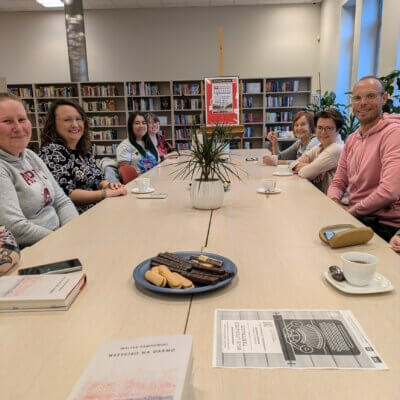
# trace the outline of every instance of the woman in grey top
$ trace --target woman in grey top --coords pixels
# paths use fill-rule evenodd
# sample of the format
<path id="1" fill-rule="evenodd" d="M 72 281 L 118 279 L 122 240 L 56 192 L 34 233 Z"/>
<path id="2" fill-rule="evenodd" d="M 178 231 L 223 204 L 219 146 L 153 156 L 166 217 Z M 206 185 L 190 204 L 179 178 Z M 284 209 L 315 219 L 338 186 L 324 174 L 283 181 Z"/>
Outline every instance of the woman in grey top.
<path id="1" fill-rule="evenodd" d="M 278 140 L 276 134 L 273 132 L 269 132 L 267 136 L 272 145 L 271 152 L 274 157 L 270 156 L 263 156 L 263 163 L 267 165 L 287 164 L 290 161 L 298 159 L 304 152 L 309 150 L 320 143 L 314 136 L 314 118 L 312 113 L 301 111 L 296 114 L 292 124 L 292 129 L 297 140 L 289 147 L 281 152 L 279 151 L 278 144 Z"/>
<path id="2" fill-rule="evenodd" d="M 33 152 L 26 148 L 31 138 L 32 127 L 22 103 L 18 98 L 7 93 L 0 93 L 0 225 L 4 225 L 14 236 L 20 246 L 32 245 L 78 215 L 77 211 L 71 201 L 63 192 L 41 159 Z"/>

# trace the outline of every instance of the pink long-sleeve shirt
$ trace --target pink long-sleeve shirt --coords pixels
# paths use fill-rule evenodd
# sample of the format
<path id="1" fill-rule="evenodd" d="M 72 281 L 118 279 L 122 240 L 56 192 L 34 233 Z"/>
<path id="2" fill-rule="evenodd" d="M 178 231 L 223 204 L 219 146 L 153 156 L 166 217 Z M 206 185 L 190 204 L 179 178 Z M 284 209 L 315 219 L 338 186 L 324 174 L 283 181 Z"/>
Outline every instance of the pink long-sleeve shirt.
<path id="1" fill-rule="evenodd" d="M 362 136 L 358 130 L 349 136 L 341 155 L 335 175 L 327 194 L 331 198 L 340 200 L 347 189 L 349 193 L 349 212 L 355 216 L 375 215 L 379 217 L 379 222 L 393 226 L 400 227 L 400 114 L 383 114 L 382 119 Z"/>

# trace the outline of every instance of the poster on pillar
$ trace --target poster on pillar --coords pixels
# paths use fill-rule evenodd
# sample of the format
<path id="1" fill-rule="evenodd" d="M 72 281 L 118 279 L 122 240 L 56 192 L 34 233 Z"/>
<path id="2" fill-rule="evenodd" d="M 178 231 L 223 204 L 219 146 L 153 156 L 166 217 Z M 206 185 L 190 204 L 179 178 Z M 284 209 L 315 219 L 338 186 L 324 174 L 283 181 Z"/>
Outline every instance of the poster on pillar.
<path id="1" fill-rule="evenodd" d="M 206 125 L 209 126 L 220 124 L 229 125 L 239 125 L 239 77 L 217 77 L 215 78 L 205 78 L 205 92 L 206 114 Z"/>

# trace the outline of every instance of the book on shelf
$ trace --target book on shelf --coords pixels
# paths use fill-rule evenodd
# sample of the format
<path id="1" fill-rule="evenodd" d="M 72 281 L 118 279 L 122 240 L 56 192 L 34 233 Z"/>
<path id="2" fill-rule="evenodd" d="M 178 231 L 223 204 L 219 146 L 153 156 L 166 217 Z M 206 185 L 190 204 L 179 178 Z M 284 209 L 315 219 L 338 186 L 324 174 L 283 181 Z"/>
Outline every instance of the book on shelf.
<path id="1" fill-rule="evenodd" d="M 96 131 L 92 131 L 90 132 L 92 141 L 93 140 L 117 140 L 118 138 L 118 134 L 116 130 L 114 129 L 110 129 L 108 130 Z"/>
<path id="2" fill-rule="evenodd" d="M 86 275 L 81 272 L 74 272 L 76 273 L 60 274 L 25 275 L 5 276 L 0 278 L 0 312 L 21 311 L 65 310 L 69 307 L 86 283 Z"/>
<path id="3" fill-rule="evenodd" d="M 88 117 L 89 124 L 91 127 L 102 126 L 114 126 L 121 125 L 121 120 L 119 115 L 108 115 L 104 116 L 92 116 Z"/>
<path id="4" fill-rule="evenodd" d="M 158 118 L 161 126 L 162 125 L 168 125 L 168 117 L 166 116 L 158 116 Z"/>
<path id="5" fill-rule="evenodd" d="M 200 95 L 200 84 L 198 83 L 190 83 L 186 84 L 182 83 L 174 83 L 173 88 L 173 94 L 176 95 L 180 96 L 185 95 Z"/>
<path id="6" fill-rule="evenodd" d="M 101 84 L 103 85 L 94 85 L 96 86 L 88 85 L 83 85 L 82 88 L 82 96 L 87 97 L 99 97 L 114 96 L 118 96 L 119 94 L 118 88 L 116 85 L 110 84 L 105 84 L 107 85 Z"/>
<path id="7" fill-rule="evenodd" d="M 77 95 L 75 88 L 75 86 L 58 86 L 51 85 L 47 86 L 40 86 L 35 88 L 35 93 L 36 97 L 76 97 Z"/>
<path id="8" fill-rule="evenodd" d="M 266 119 L 267 123 L 282 122 L 290 122 L 293 120 L 295 113 L 291 111 L 289 112 L 267 112 L 266 115 Z"/>
<path id="9" fill-rule="evenodd" d="M 248 82 L 244 83 L 244 92 L 247 93 L 255 93 L 253 94 L 261 93 L 261 82 Z"/>
<path id="10" fill-rule="evenodd" d="M 144 337 L 139 339 L 123 341 L 110 341 L 100 347 L 75 385 L 67 400 L 105 399 L 170 400 L 192 400 L 192 367 L 193 363 L 192 352 L 192 337 L 187 335 L 176 335 L 174 336 Z"/>
<path id="11" fill-rule="evenodd" d="M 170 97 L 162 97 L 160 101 L 160 109 L 163 110 L 170 110 L 171 108 L 171 101 Z"/>
<path id="12" fill-rule="evenodd" d="M 266 84 L 266 92 L 295 92 L 299 91 L 299 86 L 300 84 L 299 80 L 275 80 L 273 81 L 267 81 Z"/>
<path id="13" fill-rule="evenodd" d="M 18 97 L 22 98 L 27 97 L 33 97 L 33 93 L 32 88 L 16 87 L 11 87 L 9 88 L 8 89 L 9 93 L 13 94 Z"/>
<path id="14" fill-rule="evenodd" d="M 294 98 L 293 96 L 272 96 L 268 95 L 266 99 L 267 101 L 267 107 L 292 107 Z"/>

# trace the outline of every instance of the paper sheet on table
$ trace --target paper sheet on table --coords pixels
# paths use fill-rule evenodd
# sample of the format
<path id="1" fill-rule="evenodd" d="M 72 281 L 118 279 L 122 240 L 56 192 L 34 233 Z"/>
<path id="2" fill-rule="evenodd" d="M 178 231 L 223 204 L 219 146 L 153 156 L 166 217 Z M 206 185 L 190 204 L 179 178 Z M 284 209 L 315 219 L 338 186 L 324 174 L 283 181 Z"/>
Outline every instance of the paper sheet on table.
<path id="1" fill-rule="evenodd" d="M 388 369 L 386 365 L 367 337 L 362 328 L 351 312 L 347 310 L 247 310 L 217 309 L 215 313 L 214 332 L 213 367 L 244 368 L 254 368 L 347 369 L 358 369 L 381 370 Z"/>

